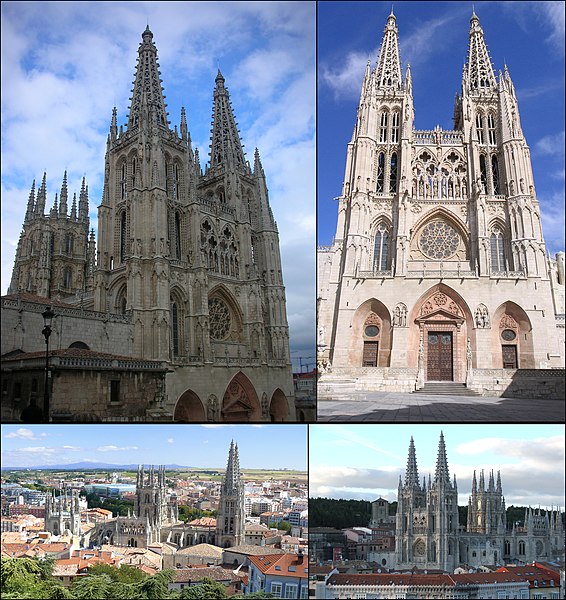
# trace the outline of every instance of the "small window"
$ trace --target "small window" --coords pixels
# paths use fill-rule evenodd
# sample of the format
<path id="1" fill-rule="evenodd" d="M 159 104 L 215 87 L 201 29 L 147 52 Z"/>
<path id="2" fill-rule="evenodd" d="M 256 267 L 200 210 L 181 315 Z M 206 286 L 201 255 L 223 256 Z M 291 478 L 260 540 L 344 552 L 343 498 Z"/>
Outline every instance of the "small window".
<path id="1" fill-rule="evenodd" d="M 378 158 L 377 173 L 376 192 L 384 192 L 384 179 L 385 165 L 385 161 L 384 152 L 380 152 Z"/>
<path id="2" fill-rule="evenodd" d="M 387 141 L 387 134 L 388 118 L 388 114 L 389 113 L 385 112 L 381 114 L 381 122 L 380 131 L 379 142 L 384 143 Z"/>
<path id="3" fill-rule="evenodd" d="M 379 329 L 378 327 L 373 325 L 370 325 L 365 328 L 365 335 L 368 337 L 376 337 L 379 333 Z"/>
<path id="4" fill-rule="evenodd" d="M 483 118 L 481 114 L 476 115 L 476 128 L 478 137 L 478 141 L 481 145 L 482 144 L 484 143 L 483 122 Z"/>
<path id="5" fill-rule="evenodd" d="M 110 402 L 114 403 L 115 402 L 120 402 L 120 381 L 118 380 L 111 380 L 110 383 Z"/>

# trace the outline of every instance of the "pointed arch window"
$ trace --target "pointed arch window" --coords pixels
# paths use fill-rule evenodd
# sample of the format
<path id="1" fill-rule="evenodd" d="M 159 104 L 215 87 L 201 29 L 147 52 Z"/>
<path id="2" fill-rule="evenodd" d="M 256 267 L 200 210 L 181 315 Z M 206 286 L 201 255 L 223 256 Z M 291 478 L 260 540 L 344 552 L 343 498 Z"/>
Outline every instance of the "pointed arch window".
<path id="1" fill-rule="evenodd" d="M 489 114 L 487 118 L 489 143 L 493 145 L 497 144 L 496 143 L 496 136 L 495 119 L 493 114 Z"/>
<path id="2" fill-rule="evenodd" d="M 179 167 L 177 163 L 174 164 L 173 173 L 173 197 L 176 201 L 178 199 L 179 183 Z"/>
<path id="3" fill-rule="evenodd" d="M 478 139 L 478 143 L 483 144 L 484 142 L 483 122 L 483 118 L 482 114 L 477 114 L 476 117 L 476 127 Z"/>
<path id="4" fill-rule="evenodd" d="M 499 173 L 497 156 L 493 155 L 491 160 L 492 174 L 493 186 L 495 195 L 500 195 L 500 186 Z"/>
<path id="5" fill-rule="evenodd" d="M 481 154 L 479 159 L 480 161 L 480 173 L 481 181 L 483 188 L 483 192 L 486 193 L 487 191 L 487 175 L 486 160 L 485 155 Z"/>
<path id="6" fill-rule="evenodd" d="M 68 256 L 73 254 L 74 240 L 72 234 L 66 234 L 65 239 L 65 252 Z"/>
<path id="7" fill-rule="evenodd" d="M 397 193 L 397 175 L 398 171 L 397 164 L 397 153 L 393 153 L 391 156 L 390 167 L 390 182 L 389 189 L 390 193 Z"/>
<path id="8" fill-rule="evenodd" d="M 72 273 L 71 269 L 68 267 L 64 269 L 63 278 L 63 287 L 66 289 L 70 289 L 72 286 Z"/>
<path id="9" fill-rule="evenodd" d="M 175 212 L 175 248 L 176 258 L 180 260 L 181 258 L 181 231 L 180 216 L 178 212 Z"/>
<path id="10" fill-rule="evenodd" d="M 503 232 L 499 229 L 494 229 L 490 237 L 491 257 L 491 268 L 492 272 L 504 272 L 506 269 L 505 243 Z"/>
<path id="11" fill-rule="evenodd" d="M 384 185 L 385 157 L 383 152 L 380 152 L 378 157 L 377 174 L 377 179 L 376 192 L 384 192 Z"/>
<path id="12" fill-rule="evenodd" d="M 131 185 L 132 189 L 135 185 L 136 165 L 136 159 L 135 155 L 132 159 L 132 168 Z"/>
<path id="13" fill-rule="evenodd" d="M 125 260 L 126 254 L 126 214 L 127 213 L 123 212 L 120 218 L 120 261 L 122 264 Z"/>
<path id="14" fill-rule="evenodd" d="M 400 113 L 396 111 L 392 113 L 391 134 L 391 143 L 397 144 L 399 141 L 399 133 Z"/>
<path id="15" fill-rule="evenodd" d="M 373 271 L 384 271 L 388 269 L 389 247 L 390 237 L 388 228 L 384 223 L 380 223 L 377 228 L 375 236 L 374 248 Z"/>
<path id="16" fill-rule="evenodd" d="M 120 182 L 121 190 L 121 198 L 122 200 L 126 198 L 126 181 L 127 171 L 126 162 L 122 162 L 121 173 L 121 178 Z"/>
<path id="17" fill-rule="evenodd" d="M 173 302 L 171 310 L 172 314 L 172 321 L 171 319 L 172 327 L 172 348 L 174 357 L 179 355 L 179 322 L 178 307 L 176 302 Z"/>
<path id="18" fill-rule="evenodd" d="M 379 142 L 384 144 L 387 140 L 388 114 L 386 111 L 381 114 L 380 129 Z"/>

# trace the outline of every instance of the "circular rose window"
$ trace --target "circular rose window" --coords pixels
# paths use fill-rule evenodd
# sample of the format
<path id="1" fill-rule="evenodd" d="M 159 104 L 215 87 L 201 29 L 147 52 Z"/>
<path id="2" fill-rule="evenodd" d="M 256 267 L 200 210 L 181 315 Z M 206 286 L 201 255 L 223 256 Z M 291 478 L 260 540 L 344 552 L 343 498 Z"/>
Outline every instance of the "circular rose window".
<path id="1" fill-rule="evenodd" d="M 425 226 L 421 234 L 419 244 L 422 252 L 429 258 L 437 260 L 447 259 L 455 254 L 460 244 L 460 236 L 456 230 L 448 223 L 439 220 L 431 222 Z"/>
<path id="2" fill-rule="evenodd" d="M 365 335 L 368 337 L 374 337 L 378 335 L 379 333 L 379 328 L 376 326 L 372 325 L 365 327 Z"/>
<path id="3" fill-rule="evenodd" d="M 214 340 L 225 340 L 230 331 L 231 321 L 230 312 L 224 301 L 219 298 L 213 298 L 208 301 L 209 311 L 210 337 Z"/>
<path id="4" fill-rule="evenodd" d="M 512 341 L 516 338 L 516 334 L 513 330 L 509 329 L 506 329 L 502 331 L 501 336 L 505 341 Z"/>
<path id="5" fill-rule="evenodd" d="M 425 544 L 423 540 L 420 539 L 416 542 L 415 547 L 415 552 L 417 555 L 421 555 L 421 556 L 425 554 L 426 548 Z"/>

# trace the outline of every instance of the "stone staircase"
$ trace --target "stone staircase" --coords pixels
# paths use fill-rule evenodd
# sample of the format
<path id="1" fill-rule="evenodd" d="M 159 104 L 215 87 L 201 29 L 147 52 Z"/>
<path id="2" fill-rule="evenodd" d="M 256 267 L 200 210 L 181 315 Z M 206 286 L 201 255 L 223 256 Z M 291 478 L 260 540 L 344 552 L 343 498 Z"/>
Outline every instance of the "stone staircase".
<path id="1" fill-rule="evenodd" d="M 481 397 L 477 392 L 467 388 L 465 383 L 445 382 L 426 382 L 423 388 L 414 391 L 413 393 L 417 394 L 437 396 L 447 395 L 450 396 L 458 396 Z"/>

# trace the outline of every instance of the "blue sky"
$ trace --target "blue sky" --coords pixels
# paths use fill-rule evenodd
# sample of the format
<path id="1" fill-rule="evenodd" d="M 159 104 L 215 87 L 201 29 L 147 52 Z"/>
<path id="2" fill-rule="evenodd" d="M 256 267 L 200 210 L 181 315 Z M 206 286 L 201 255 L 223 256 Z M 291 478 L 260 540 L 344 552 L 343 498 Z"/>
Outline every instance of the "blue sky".
<path id="1" fill-rule="evenodd" d="M 564 2 L 475 2 L 475 10 L 480 20 L 496 75 L 506 62 L 517 93 L 522 127 L 531 151 L 536 192 L 541 208 L 544 235 L 548 250 L 553 254 L 564 247 Z M 337 204 L 333 199 L 340 194 L 343 181 L 347 146 L 352 134 L 364 70 L 369 57 L 375 66 L 386 20 L 391 10 L 391 2 L 319 2 L 318 7 L 318 186 L 318 245 L 330 244 L 336 232 Z M 402 2 L 393 3 L 399 32 L 402 67 L 404 74 L 407 62 L 411 64 L 415 110 L 415 128 L 432 129 L 437 125 L 451 130 L 455 94 L 460 91 L 462 69 L 467 57 L 469 24 L 473 3 L 463 2 Z"/>
<path id="2" fill-rule="evenodd" d="M 179 125 L 181 105 L 185 107 L 193 145 L 199 148 L 202 167 L 207 163 L 214 81 L 219 66 L 225 78 L 248 159 L 253 162 L 254 148 L 258 146 L 266 174 L 272 208 L 279 228 L 293 357 L 314 355 L 315 285 L 315 2 L 7 2 L 2 2 L 2 264 L 1 293 L 7 291 L 32 179 L 38 184 L 47 169 L 48 209 L 61 185 L 64 170 L 68 171 L 70 197 L 78 191 L 84 174 L 89 185 L 91 225 L 96 229 L 97 207 L 101 198 L 105 147 L 113 106 L 117 106 L 119 126 L 127 121 L 130 94 L 142 31 L 149 22 L 156 44 L 171 125 Z"/>
<path id="3" fill-rule="evenodd" d="M 502 486 L 507 505 L 564 506 L 564 427 L 559 425 L 366 425 L 311 425 L 309 429 L 309 476 L 310 496 L 373 500 L 381 496 L 391 501 L 396 500 L 399 475 L 404 477 L 410 438 L 414 438 L 419 476 L 434 475 L 440 431 L 444 433 L 450 476 L 456 474 L 460 505 L 467 504 L 473 471 L 501 471 Z"/>
<path id="4" fill-rule="evenodd" d="M 232 438 L 238 445 L 241 467 L 245 469 L 284 469 L 307 470 L 307 429 L 305 425 L 140 425 L 99 425 L 2 426 L 2 465 L 12 467 L 28 467 L 91 461 L 115 464 L 178 464 L 183 466 L 224 468 Z"/>

